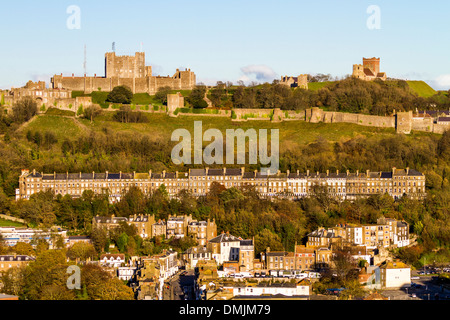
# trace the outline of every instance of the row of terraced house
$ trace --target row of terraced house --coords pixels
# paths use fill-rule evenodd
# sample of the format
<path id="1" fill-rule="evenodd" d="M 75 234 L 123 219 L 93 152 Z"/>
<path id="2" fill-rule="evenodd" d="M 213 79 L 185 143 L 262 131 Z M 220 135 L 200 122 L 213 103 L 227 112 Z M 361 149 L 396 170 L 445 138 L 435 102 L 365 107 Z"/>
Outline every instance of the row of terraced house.
<path id="1" fill-rule="evenodd" d="M 309 172 L 304 173 L 287 171 L 264 175 L 257 171 L 247 171 L 243 168 L 229 168 L 215 169 L 205 168 L 203 169 L 189 169 L 187 173 L 171 172 L 154 173 L 150 171 L 146 173 L 108 173 L 42 173 L 35 171 L 23 170 L 19 180 L 19 186 L 16 190 L 16 199 L 28 199 L 32 194 L 51 189 L 57 195 L 79 197 L 87 190 L 91 190 L 96 194 L 108 194 L 111 203 L 119 201 L 124 193 L 132 186 L 138 187 L 145 194 L 150 194 L 164 185 L 170 197 L 176 197 L 181 190 L 186 190 L 195 196 L 201 196 L 208 193 L 212 184 L 216 182 L 227 188 L 236 187 L 251 186 L 263 197 L 269 198 L 278 196 L 287 197 L 292 199 L 310 196 L 320 188 L 332 196 L 341 199 L 355 200 L 359 197 L 365 197 L 376 194 L 388 194 L 396 200 L 405 195 L 418 200 L 425 199 L 425 175 L 417 170 L 407 168 L 403 169 L 394 168 L 390 171 L 374 172 L 368 171 L 344 172 Z"/>

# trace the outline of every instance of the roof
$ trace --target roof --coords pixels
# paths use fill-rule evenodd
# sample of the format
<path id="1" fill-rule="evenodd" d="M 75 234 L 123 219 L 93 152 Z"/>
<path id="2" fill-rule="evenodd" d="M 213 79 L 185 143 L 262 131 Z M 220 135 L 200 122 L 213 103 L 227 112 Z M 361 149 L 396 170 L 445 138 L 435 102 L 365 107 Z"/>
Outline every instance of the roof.
<path id="1" fill-rule="evenodd" d="M 28 261 L 35 260 L 35 258 L 27 255 L 0 255 L 0 261 Z"/>
<path id="2" fill-rule="evenodd" d="M 228 233 L 223 233 L 218 236 L 209 240 L 210 243 L 217 243 L 228 242 L 232 242 L 241 241 L 242 239 L 243 238 L 233 236 Z"/>
<path id="3" fill-rule="evenodd" d="M 409 266 L 402 262 L 398 261 L 390 261 L 383 263 L 380 267 L 380 268 L 391 269 L 405 269 L 410 268 Z"/>

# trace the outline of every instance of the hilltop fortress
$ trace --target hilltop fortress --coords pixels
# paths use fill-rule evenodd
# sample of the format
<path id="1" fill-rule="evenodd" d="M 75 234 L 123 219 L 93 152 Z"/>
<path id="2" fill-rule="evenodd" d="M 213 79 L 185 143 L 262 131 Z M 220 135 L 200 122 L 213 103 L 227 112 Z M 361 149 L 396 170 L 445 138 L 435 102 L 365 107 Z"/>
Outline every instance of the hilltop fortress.
<path id="1" fill-rule="evenodd" d="M 134 56 L 118 56 L 113 52 L 109 52 L 105 54 L 105 77 L 99 77 L 95 76 L 90 78 L 85 75 L 82 77 L 75 77 L 74 74 L 68 77 L 61 75 L 54 75 L 51 79 L 51 84 L 53 89 L 64 89 L 74 91 L 82 91 L 88 94 L 94 91 L 104 91 L 108 92 L 117 86 L 124 85 L 129 87 L 133 93 L 146 93 L 153 95 L 161 88 L 167 86 L 175 90 L 192 90 L 196 84 L 196 74 L 189 69 L 181 71 L 178 68 L 173 76 L 152 76 L 152 67 L 145 65 L 145 52 L 136 52 Z"/>
<path id="2" fill-rule="evenodd" d="M 377 79 L 384 81 L 388 78 L 385 72 L 380 72 L 380 58 L 372 58 L 363 58 L 363 64 L 357 64 L 353 65 L 353 71 L 352 76 L 359 79 L 366 81 L 371 81 Z"/>

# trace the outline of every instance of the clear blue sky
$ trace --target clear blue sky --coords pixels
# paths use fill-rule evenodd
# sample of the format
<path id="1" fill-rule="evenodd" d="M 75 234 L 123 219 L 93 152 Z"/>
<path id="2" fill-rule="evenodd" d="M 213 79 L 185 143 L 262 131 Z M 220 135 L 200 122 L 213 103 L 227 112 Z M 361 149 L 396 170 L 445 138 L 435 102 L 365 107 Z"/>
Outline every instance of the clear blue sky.
<path id="1" fill-rule="evenodd" d="M 154 74 L 172 75 L 176 68 L 189 68 L 197 73 L 197 81 L 212 84 L 219 80 L 235 82 L 240 79 L 267 80 L 285 75 L 297 75 L 305 73 L 324 73 L 340 77 L 351 73 L 353 64 L 362 63 L 362 57 L 381 57 L 381 68 L 388 76 L 426 81 L 436 89 L 450 89 L 450 18 L 450 2 L 445 0 L 428 1 L 356 0 L 238 0 L 218 1 L 214 0 L 94 1 L 18 1 L 2 2 L 0 25 L 2 32 L 0 56 L 0 88 L 21 87 L 29 80 L 43 80 L 49 83 L 52 74 L 83 75 L 84 44 L 87 48 L 87 75 L 104 75 L 104 53 L 111 50 L 112 42 L 116 43 L 116 54 L 132 54 L 140 50 L 141 42 L 146 53 L 146 63 L 153 66 Z M 80 7 L 80 29 L 68 29 L 66 23 L 70 15 L 66 11 L 71 4 Z M 366 11 L 371 4 L 380 8 L 380 29 L 371 30 L 366 26 L 371 14 Z"/>

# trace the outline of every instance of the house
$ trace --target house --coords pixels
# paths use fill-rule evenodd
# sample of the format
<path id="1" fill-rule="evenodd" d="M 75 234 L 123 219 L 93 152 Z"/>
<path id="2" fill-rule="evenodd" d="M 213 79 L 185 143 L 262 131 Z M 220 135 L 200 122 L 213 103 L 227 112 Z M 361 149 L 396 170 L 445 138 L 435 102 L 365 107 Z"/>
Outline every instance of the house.
<path id="1" fill-rule="evenodd" d="M 163 220 L 159 219 L 158 221 L 152 224 L 151 228 L 152 232 L 151 230 L 152 237 L 164 236 L 165 238 L 167 230 L 167 226 L 165 220 Z"/>
<path id="2" fill-rule="evenodd" d="M 15 246 L 18 242 L 22 242 L 29 243 L 34 247 L 34 240 L 38 239 L 42 239 L 48 242 L 50 249 L 53 249 L 57 244 L 52 242 L 58 237 L 63 239 L 64 243 L 68 242 L 67 241 L 67 231 L 57 228 L 51 231 L 45 231 L 37 229 L 26 228 L 6 227 L 0 227 L 0 234 L 2 235 L 5 245 L 10 246 Z"/>
<path id="3" fill-rule="evenodd" d="M 142 239 L 151 238 L 152 236 L 152 226 L 155 222 L 155 219 L 153 215 L 140 215 L 134 214 L 128 218 L 128 224 L 130 225 L 134 225 L 138 231 L 138 235 L 140 235 Z"/>
<path id="4" fill-rule="evenodd" d="M 222 234 L 212 239 L 207 243 L 207 247 L 212 253 L 212 257 L 216 260 L 217 264 L 221 265 L 225 261 L 237 261 L 239 258 L 239 254 L 240 246 L 242 238 L 239 238 L 229 234 L 229 232 L 226 233 L 222 232 Z"/>
<path id="5" fill-rule="evenodd" d="M 186 265 L 186 269 L 192 269 L 196 267 L 199 260 L 211 260 L 212 258 L 212 253 L 207 247 L 199 245 L 201 246 L 192 247 L 188 249 L 183 253 L 182 258 L 182 259 Z"/>
<path id="6" fill-rule="evenodd" d="M 137 267 L 135 266 L 131 267 L 118 267 L 117 270 L 117 277 L 121 280 L 128 281 L 132 279 L 135 274 Z"/>
<path id="7" fill-rule="evenodd" d="M 67 239 L 67 246 L 70 247 L 76 243 L 80 243 L 80 242 L 88 244 L 92 244 L 92 241 L 90 237 L 88 236 L 68 236 Z"/>
<path id="8" fill-rule="evenodd" d="M 104 265 L 105 266 L 112 267 L 116 268 L 122 266 L 125 262 L 125 255 L 123 254 L 112 254 L 106 253 L 108 254 L 102 254 L 100 258 L 100 264 Z"/>
<path id="9" fill-rule="evenodd" d="M 345 236 L 345 233 L 342 228 L 336 227 L 338 228 L 329 228 L 331 229 L 320 228 L 317 230 L 315 230 L 307 235 L 308 238 L 306 246 L 308 248 L 321 248 L 326 247 L 330 248 L 332 245 L 336 245 L 340 244 Z"/>
<path id="10" fill-rule="evenodd" d="M 385 261 L 380 267 L 380 280 L 382 288 L 402 288 L 411 286 L 411 268 L 403 262 L 397 261 Z"/>
<path id="11" fill-rule="evenodd" d="M 27 255 L 18 255 L 14 254 L 12 255 L 0 255 L 0 273 L 3 271 L 7 271 L 8 269 L 19 266 L 28 264 L 30 262 L 35 260 L 35 258 Z"/>

